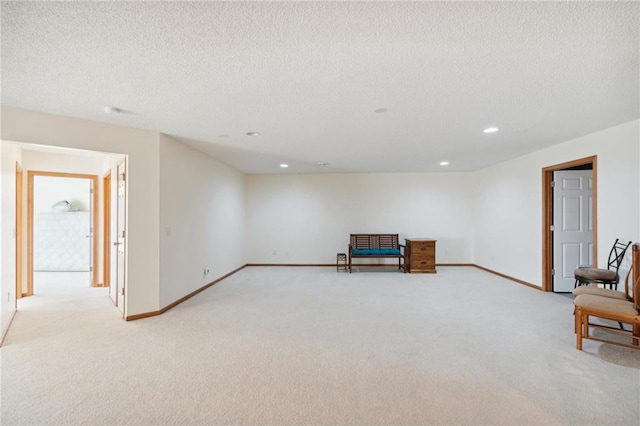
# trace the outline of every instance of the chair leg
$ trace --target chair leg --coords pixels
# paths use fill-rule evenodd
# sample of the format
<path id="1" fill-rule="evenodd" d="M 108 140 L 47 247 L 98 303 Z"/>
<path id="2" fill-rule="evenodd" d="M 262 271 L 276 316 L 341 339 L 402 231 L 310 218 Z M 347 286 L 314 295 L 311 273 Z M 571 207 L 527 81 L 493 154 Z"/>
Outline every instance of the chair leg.
<path id="1" fill-rule="evenodd" d="M 581 340 L 586 337 L 587 339 L 589 336 L 589 332 L 590 334 L 589 327 L 589 315 L 585 313 L 582 310 L 581 315 L 582 320 L 581 335 Z"/>
<path id="2" fill-rule="evenodd" d="M 576 349 L 578 350 L 582 350 L 582 327 L 583 329 L 582 322 L 582 309 L 578 307 L 577 307 L 575 311 L 576 319 L 575 318 L 576 338 Z"/>
<path id="3" fill-rule="evenodd" d="M 632 335 L 636 338 L 632 339 L 632 345 L 637 346 L 640 344 L 640 324 L 633 324 L 633 330 Z"/>

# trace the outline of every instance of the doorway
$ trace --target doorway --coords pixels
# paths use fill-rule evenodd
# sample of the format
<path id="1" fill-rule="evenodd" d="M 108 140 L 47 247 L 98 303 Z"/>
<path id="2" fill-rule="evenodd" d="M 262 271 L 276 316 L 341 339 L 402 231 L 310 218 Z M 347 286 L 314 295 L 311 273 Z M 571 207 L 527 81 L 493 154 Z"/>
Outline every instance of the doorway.
<path id="1" fill-rule="evenodd" d="M 566 292 L 573 290 L 571 272 L 578 265 L 589 263 L 595 267 L 597 262 L 597 155 L 547 167 L 542 169 L 543 216 L 542 224 L 543 240 L 542 291 Z M 556 183 L 554 188 L 554 176 L 567 183 L 562 188 Z M 569 217 L 577 219 L 568 219 L 563 223 L 559 223 Z M 569 195 L 572 191 L 575 195 Z"/>
<path id="2" fill-rule="evenodd" d="M 87 286 L 97 286 L 97 266 L 98 240 L 95 235 L 98 228 L 98 216 L 94 210 L 98 203 L 98 175 L 93 175 L 40 171 L 28 171 L 27 182 L 27 291 L 25 296 L 32 296 L 34 292 L 34 270 L 42 271 L 75 272 L 86 271 L 88 278 Z M 62 187 L 57 185 L 63 185 L 64 192 L 50 189 Z M 86 201 L 81 198 L 86 187 Z M 78 274 L 74 274 L 74 279 L 78 279 Z"/>

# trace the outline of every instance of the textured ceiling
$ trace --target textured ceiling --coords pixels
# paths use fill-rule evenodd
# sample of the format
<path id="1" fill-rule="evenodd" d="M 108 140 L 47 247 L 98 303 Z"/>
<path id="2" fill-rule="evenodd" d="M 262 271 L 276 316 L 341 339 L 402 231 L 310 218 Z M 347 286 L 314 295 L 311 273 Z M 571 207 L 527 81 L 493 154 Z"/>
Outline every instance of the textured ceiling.
<path id="1" fill-rule="evenodd" d="M 637 118 L 639 117 L 639 3 L 629 2 L 109 2 L 1 2 L 2 105 L 162 131 L 247 173 L 373 172 L 470 171 Z M 104 114 L 104 104 L 123 109 L 120 114 Z M 499 133 L 485 134 L 481 131 L 492 124 L 500 128 Z M 452 163 L 445 169 L 437 164 L 444 159 Z M 278 167 L 283 161 L 291 165 L 286 171 Z M 261 132 L 259 137 L 246 136 L 251 131 Z M 386 107 L 386 113 L 373 112 Z"/>

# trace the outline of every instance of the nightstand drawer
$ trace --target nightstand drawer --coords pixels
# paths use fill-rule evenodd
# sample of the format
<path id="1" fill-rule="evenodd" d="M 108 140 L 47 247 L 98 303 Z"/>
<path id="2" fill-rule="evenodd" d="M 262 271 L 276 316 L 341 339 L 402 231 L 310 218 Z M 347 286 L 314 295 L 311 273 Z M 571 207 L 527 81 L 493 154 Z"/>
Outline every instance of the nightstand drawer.
<path id="1" fill-rule="evenodd" d="M 432 252 L 416 252 L 411 254 L 412 261 L 413 260 L 428 260 L 426 259 L 433 261 L 435 260 L 435 254 Z"/>
<path id="2" fill-rule="evenodd" d="M 411 267 L 413 268 L 424 269 L 433 267 L 434 263 L 432 258 L 425 258 L 423 259 L 412 259 L 411 263 Z"/>
<path id="3" fill-rule="evenodd" d="M 419 256 L 412 256 L 411 259 L 412 262 L 416 261 L 417 262 L 427 262 L 431 264 L 435 264 L 435 256 L 431 255 L 421 255 Z"/>

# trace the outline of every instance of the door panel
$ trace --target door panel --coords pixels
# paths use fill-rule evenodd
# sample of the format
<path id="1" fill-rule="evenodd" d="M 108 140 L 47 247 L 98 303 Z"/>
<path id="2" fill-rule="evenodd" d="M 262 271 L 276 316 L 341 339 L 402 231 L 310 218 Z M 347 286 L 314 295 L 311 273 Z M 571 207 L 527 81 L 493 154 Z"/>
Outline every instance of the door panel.
<path id="1" fill-rule="evenodd" d="M 562 246 L 562 260 L 563 258 L 562 267 L 562 276 L 568 277 L 573 277 L 575 265 L 579 264 L 582 257 L 581 248 L 581 244 L 571 243 L 564 243 Z"/>
<path id="2" fill-rule="evenodd" d="M 555 184 L 553 194 L 554 213 L 553 250 L 553 268 L 555 272 L 553 279 L 553 292 L 569 292 L 573 290 L 574 284 L 574 270 L 580 265 L 592 265 L 593 235 L 592 189 L 592 170 L 567 170 L 554 172 L 554 180 Z"/>
<path id="3" fill-rule="evenodd" d="M 126 164 L 124 161 L 117 165 L 117 189 L 116 240 L 113 244 L 117 247 L 116 254 L 116 305 L 125 316 L 125 301 L 126 267 L 126 175 Z"/>
<path id="4" fill-rule="evenodd" d="M 564 196 L 561 200 L 563 213 L 561 217 L 562 224 L 561 228 L 562 232 L 580 232 L 581 228 L 581 213 L 580 209 L 582 198 L 573 196 Z"/>

